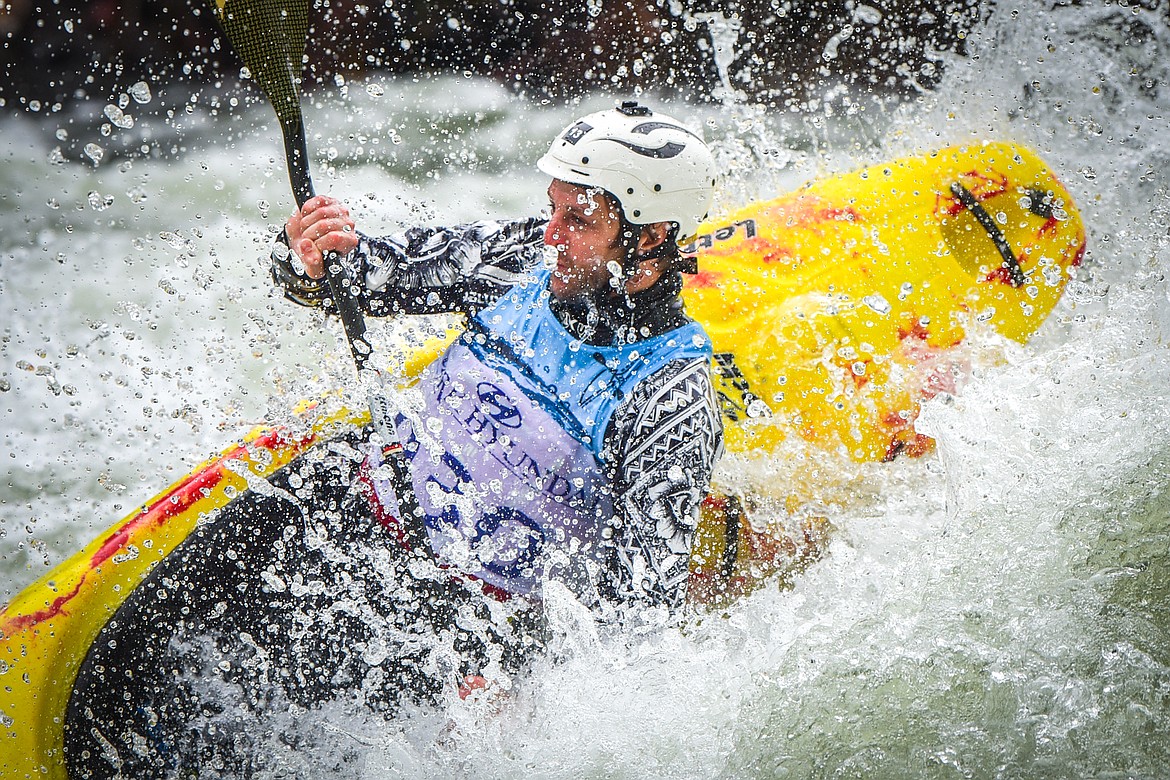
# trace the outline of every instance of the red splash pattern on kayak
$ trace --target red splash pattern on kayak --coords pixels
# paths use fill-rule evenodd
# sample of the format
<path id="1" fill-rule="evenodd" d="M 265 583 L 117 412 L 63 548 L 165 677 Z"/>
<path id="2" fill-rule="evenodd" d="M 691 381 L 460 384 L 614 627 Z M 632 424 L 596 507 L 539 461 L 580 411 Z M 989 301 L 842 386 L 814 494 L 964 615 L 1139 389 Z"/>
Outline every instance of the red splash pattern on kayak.
<path id="1" fill-rule="evenodd" d="M 52 618 L 63 612 L 64 606 L 78 594 L 83 586 L 88 575 L 82 576 L 72 591 L 53 600 L 46 609 L 31 613 L 17 616 L 0 624 L 0 638 L 6 639 L 26 629 L 31 626 Z"/>
<path id="2" fill-rule="evenodd" d="M 996 171 L 991 170 L 985 173 L 975 169 L 959 175 L 958 180 L 971 194 L 977 202 L 981 203 L 988 199 L 1006 193 L 1009 188 L 1009 181 L 1007 176 Z M 939 191 L 936 196 L 936 213 L 943 216 L 952 217 L 964 212 L 967 208 L 948 188 L 944 191 Z"/>
<path id="3" fill-rule="evenodd" d="M 238 449 L 220 460 L 214 468 L 208 469 L 196 475 L 177 487 L 138 516 L 121 526 L 109 537 L 102 544 L 91 558 L 90 567 L 95 568 L 111 558 L 117 551 L 123 548 L 131 537 L 139 528 L 149 525 L 161 525 L 171 518 L 184 512 L 200 499 L 207 496 L 224 478 L 223 460 L 239 457 Z"/>
<path id="4" fill-rule="evenodd" d="M 684 286 L 690 289 L 698 289 L 702 288 L 706 289 L 720 287 L 725 274 L 723 272 L 700 269 L 694 274 L 684 275 Z"/>
<path id="5" fill-rule="evenodd" d="M 998 284 L 1005 285 L 1009 287 L 1017 287 L 1011 272 L 1004 264 L 990 271 L 984 278 L 984 282 L 991 284 Z"/>
<path id="6" fill-rule="evenodd" d="M 703 250 L 699 256 L 699 265 L 701 270 L 705 261 L 716 258 L 744 256 L 753 258 L 752 264 L 786 263 L 795 267 L 804 261 L 798 249 L 780 243 L 781 237 L 753 237 L 736 244 L 730 244 Z"/>
<path id="7" fill-rule="evenodd" d="M 921 318 L 917 316 L 912 312 L 907 312 L 903 318 L 903 322 L 899 325 L 898 332 L 898 340 L 903 341 L 909 338 L 913 338 L 923 342 L 927 342 L 930 336 L 929 328 L 923 324 Z"/>
<path id="8" fill-rule="evenodd" d="M 918 433 L 911 428 L 907 427 L 898 432 L 891 440 L 888 449 L 882 458 L 882 462 L 890 462 L 900 456 L 912 458 L 918 458 L 933 452 L 935 445 L 935 440 L 928 436 Z"/>
<path id="9" fill-rule="evenodd" d="M 70 592 L 57 597 L 43 609 L 4 620 L 4 614 L 0 614 L 0 637 L 8 637 L 64 613 L 67 606 L 81 591 L 91 572 L 110 559 L 126 546 L 137 530 L 145 526 L 159 526 L 190 509 L 198 501 L 209 496 L 212 490 L 225 479 L 225 463 L 230 460 L 240 460 L 248 455 L 249 447 L 241 445 L 219 457 L 214 463 L 194 474 L 161 497 L 142 512 L 120 526 L 102 543 L 90 559 L 89 570 L 84 573 Z M 316 436 L 310 435 L 298 441 L 288 439 L 282 430 L 274 429 L 258 436 L 251 448 L 272 451 L 291 444 L 302 448 L 310 445 Z"/>
<path id="10" fill-rule="evenodd" d="M 825 200 L 819 197 L 810 195 L 803 195 L 792 200 L 784 200 L 768 210 L 771 220 L 780 225 L 784 225 L 786 229 L 799 228 L 835 221 L 862 222 L 862 215 L 856 208 L 827 205 Z"/>

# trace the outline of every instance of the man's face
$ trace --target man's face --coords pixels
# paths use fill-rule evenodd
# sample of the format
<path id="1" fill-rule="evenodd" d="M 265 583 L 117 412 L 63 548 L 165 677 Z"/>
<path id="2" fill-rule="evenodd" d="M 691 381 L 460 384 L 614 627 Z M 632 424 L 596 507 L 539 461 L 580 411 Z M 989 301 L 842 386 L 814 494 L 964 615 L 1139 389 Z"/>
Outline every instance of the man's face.
<path id="1" fill-rule="evenodd" d="M 589 188 L 554 179 L 549 186 L 550 218 L 544 237 L 545 244 L 557 250 L 557 262 L 550 285 L 552 294 L 561 300 L 575 298 L 610 286 L 616 270 L 620 279 L 620 267 L 624 254 L 620 234 L 620 219 L 616 204 L 598 188 Z"/>

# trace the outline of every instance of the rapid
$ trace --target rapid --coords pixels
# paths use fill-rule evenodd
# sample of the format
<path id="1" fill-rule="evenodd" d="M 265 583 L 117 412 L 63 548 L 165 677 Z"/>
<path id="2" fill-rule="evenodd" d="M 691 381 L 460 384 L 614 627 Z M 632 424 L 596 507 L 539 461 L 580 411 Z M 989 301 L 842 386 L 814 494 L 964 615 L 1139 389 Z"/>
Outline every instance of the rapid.
<path id="1" fill-rule="evenodd" d="M 956 143 L 1005 138 L 1036 148 L 1073 194 L 1089 232 L 1086 260 L 1054 314 L 1028 345 L 985 344 L 962 391 L 930 401 L 917 428 L 938 440 L 937 452 L 922 459 L 860 466 L 798 451 L 778 453 L 774 463 L 728 459 L 717 477 L 732 485 L 807 478 L 836 528 L 827 555 L 785 587 L 767 586 L 721 612 L 631 635 L 602 632 L 574 601 L 553 591 L 548 606 L 556 639 L 549 655 L 502 700 L 471 699 L 386 724 L 333 710 L 278 716 L 325 747 L 300 750 L 273 739 L 285 776 L 337 777 L 337 754 L 351 755 L 343 776 L 434 778 L 1160 777 L 1170 765 L 1170 283 L 1170 19 L 1164 5 L 1026 2 L 991 6 L 985 23 L 970 31 L 967 57 L 948 58 L 939 87 L 900 105 L 881 106 L 839 89 L 794 111 L 752 106 L 727 83 L 718 105 L 667 104 L 668 112 L 702 121 L 722 167 L 717 208 L 724 210 L 824 175 Z M 269 245 L 292 207 L 275 118 L 255 95 L 209 90 L 162 122 L 128 119 L 164 94 L 162 85 L 129 85 L 103 127 L 71 124 L 66 113 L 5 106 L 0 126 L 0 419 L 5 455 L 0 483 L 0 598 L 5 601 L 123 515 L 258 424 L 288 419 L 295 403 L 349 383 L 352 368 L 338 324 L 284 301 L 267 276 Z M 594 95 L 578 106 L 540 105 L 489 83 L 456 77 L 374 77 L 334 83 L 305 100 L 317 190 L 345 197 L 370 233 L 404 224 L 529 215 L 543 207 L 545 181 L 532 164 L 550 138 L 579 112 L 608 105 L 614 96 Z M 437 323 L 377 325 L 384 343 L 402 345 Z M 747 44 L 726 24 L 712 26 L 721 53 Z"/>

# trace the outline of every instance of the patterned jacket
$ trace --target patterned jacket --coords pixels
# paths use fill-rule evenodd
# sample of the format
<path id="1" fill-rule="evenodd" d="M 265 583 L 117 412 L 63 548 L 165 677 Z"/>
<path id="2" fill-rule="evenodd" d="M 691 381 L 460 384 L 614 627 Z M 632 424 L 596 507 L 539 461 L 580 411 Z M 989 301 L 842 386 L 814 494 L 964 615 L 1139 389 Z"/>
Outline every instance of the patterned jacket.
<path id="1" fill-rule="evenodd" d="M 640 383 L 614 413 L 605 437 L 601 455 L 614 496 L 615 514 L 604 531 L 606 568 L 597 578 L 599 594 L 608 601 L 679 607 L 685 598 L 689 553 L 703 496 L 722 447 L 722 427 L 708 363 L 700 360 L 675 360 Z M 361 280 L 359 302 L 368 315 L 459 313 L 472 314 L 491 304 L 516 284 L 528 270 L 542 263 L 545 221 L 534 219 L 515 222 L 484 221 L 450 228 L 414 228 L 379 239 L 361 235 L 358 248 L 346 258 L 351 278 Z M 689 321 L 681 307 L 681 274 L 670 271 L 648 290 L 627 298 L 596 298 L 554 303 L 554 313 L 570 333 L 588 343 L 606 345 L 656 336 Z M 288 298 L 303 305 L 320 306 L 327 297 L 326 285 L 301 274 L 285 242 L 279 241 L 273 249 L 273 274 Z"/>

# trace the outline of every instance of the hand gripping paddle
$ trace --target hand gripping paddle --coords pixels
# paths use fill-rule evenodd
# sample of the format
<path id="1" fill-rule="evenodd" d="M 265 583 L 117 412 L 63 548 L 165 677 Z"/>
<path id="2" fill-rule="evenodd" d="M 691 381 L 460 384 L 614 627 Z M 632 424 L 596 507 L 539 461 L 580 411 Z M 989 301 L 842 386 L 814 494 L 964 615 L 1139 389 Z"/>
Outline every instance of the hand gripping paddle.
<path id="1" fill-rule="evenodd" d="M 299 207 L 315 195 L 309 169 L 299 87 L 308 23 L 308 0 L 211 0 L 212 7 L 228 39 L 273 107 L 281 127 L 292 189 Z M 393 470 L 403 533 L 412 549 L 422 552 L 429 548 L 400 437 L 393 420 L 394 410 L 382 387 L 382 375 L 373 368 L 378 381 L 370 396 L 370 410 L 375 431 L 381 439 L 383 461 Z M 354 290 L 340 258 L 333 252 L 326 256 L 326 277 L 330 295 L 341 319 L 359 377 L 365 375 L 371 351 L 366 336 L 366 325 Z"/>

